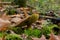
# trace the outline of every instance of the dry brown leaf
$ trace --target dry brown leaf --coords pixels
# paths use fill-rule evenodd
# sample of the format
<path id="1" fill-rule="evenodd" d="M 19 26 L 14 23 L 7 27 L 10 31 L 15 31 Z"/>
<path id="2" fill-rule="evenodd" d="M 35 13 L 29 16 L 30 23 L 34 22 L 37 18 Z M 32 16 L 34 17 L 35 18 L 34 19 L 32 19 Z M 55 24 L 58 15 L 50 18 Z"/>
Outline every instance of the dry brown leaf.
<path id="1" fill-rule="evenodd" d="M 38 40 L 46 40 L 45 36 L 43 34 L 42 37 Z"/>
<path id="2" fill-rule="evenodd" d="M 2 38 L 0 38 L 0 40 L 2 40 Z"/>
<path id="3" fill-rule="evenodd" d="M 0 18 L 0 31 L 5 30 L 6 30 L 9 25 L 10 25 L 10 21 L 6 20 L 4 20 Z"/>
<path id="4" fill-rule="evenodd" d="M 21 19 L 19 18 L 12 18 L 12 20 L 10 21 L 17 23 L 21 21 Z"/>
<path id="5" fill-rule="evenodd" d="M 59 36 L 54 35 L 52 32 L 49 40 L 60 40 L 58 37 Z"/>
<path id="6" fill-rule="evenodd" d="M 3 13 L 0 18 L 2 18 L 4 20 L 9 20 L 11 18 L 7 15 L 5 14 L 7 13 Z"/>
<path id="7" fill-rule="evenodd" d="M 60 35 L 58 35 L 59 40 L 60 39 Z"/>

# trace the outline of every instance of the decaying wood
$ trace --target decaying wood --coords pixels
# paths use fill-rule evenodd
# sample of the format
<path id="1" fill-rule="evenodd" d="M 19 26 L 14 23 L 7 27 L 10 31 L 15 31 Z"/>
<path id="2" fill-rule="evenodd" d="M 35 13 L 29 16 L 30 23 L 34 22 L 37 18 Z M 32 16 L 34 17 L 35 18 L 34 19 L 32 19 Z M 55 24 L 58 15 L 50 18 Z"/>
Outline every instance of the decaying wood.
<path id="1" fill-rule="evenodd" d="M 24 14 L 25 14 L 25 18 L 21 19 L 19 14 L 18 15 L 6 15 L 6 13 L 3 14 L 0 18 L 1 18 L 1 21 L 3 20 L 4 22 L 2 22 L 0 24 L 4 26 L 1 26 L 2 28 L 1 28 L 2 31 L 3 29 L 9 29 L 7 28 L 9 26 L 9 27 L 11 26 L 14 27 L 20 25 L 22 22 L 26 21 L 30 17 L 27 13 L 28 8 L 22 8 L 23 11 L 24 11 Z M 10 24 L 7 22 L 6 21 L 9 21 L 10 22 Z M 9 25 L 7 26 L 7 25 Z M 5 23 L 6 22 L 6 23 Z M 6 27 L 5 27 L 6 26 Z"/>
<path id="2" fill-rule="evenodd" d="M 11 26 L 14 27 L 21 24 L 23 22 L 28 18 L 30 17 L 28 15 L 27 17 L 23 19 L 19 18 L 21 16 L 19 15 L 11 15 L 9 16 L 5 14 L 3 14 L 0 18 L 0 31 L 4 30 L 2 31 L 9 29 L 7 28 Z M 10 22 L 14 22 L 14 24 L 12 23 Z M 16 17 L 14 18 L 11 17 Z"/>
<path id="3" fill-rule="evenodd" d="M 12 25 L 10 26 L 14 26 L 12 27 L 17 26 L 19 25 L 23 22 L 31 16 L 29 16 L 23 19 L 20 20 L 22 21 L 16 22 L 18 24 Z"/>

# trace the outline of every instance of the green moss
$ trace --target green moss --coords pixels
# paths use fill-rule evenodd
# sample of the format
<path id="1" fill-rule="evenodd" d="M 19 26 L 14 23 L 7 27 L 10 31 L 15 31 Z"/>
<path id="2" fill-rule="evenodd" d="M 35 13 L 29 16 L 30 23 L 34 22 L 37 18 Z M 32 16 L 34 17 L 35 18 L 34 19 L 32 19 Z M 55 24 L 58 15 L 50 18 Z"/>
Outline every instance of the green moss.
<path id="1" fill-rule="evenodd" d="M 26 5 L 26 1 L 28 0 L 14 0 L 14 3 L 17 5 L 19 5 L 19 7 L 25 7 Z"/>
<path id="2" fill-rule="evenodd" d="M 39 14 L 32 14 L 27 20 L 27 24 L 31 24 L 35 22 L 39 19 Z"/>
<path id="3" fill-rule="evenodd" d="M 4 36 L 3 35 L 2 31 L 1 33 L 0 31 L 0 37 Z"/>
<path id="4" fill-rule="evenodd" d="M 21 27 L 26 25 L 30 26 L 32 23 L 36 22 L 39 18 L 39 14 L 32 14 L 31 16 L 22 22 L 18 25 L 17 26 L 17 27 Z"/>
<path id="5" fill-rule="evenodd" d="M 20 38 L 21 37 L 16 34 L 10 34 L 6 36 L 6 40 L 23 40 Z"/>
<path id="6" fill-rule="evenodd" d="M 45 35 L 47 39 L 48 38 L 49 38 L 50 35 L 48 34 L 52 34 L 51 33 L 54 29 L 54 28 L 59 26 L 52 24 L 50 24 L 50 25 L 42 27 L 42 31 L 41 29 L 43 35 Z M 52 32 L 55 34 L 56 34 L 56 31 Z"/>
<path id="7" fill-rule="evenodd" d="M 22 28 L 18 27 L 14 27 L 13 29 L 12 27 L 12 32 L 13 30 L 16 34 L 20 34 L 24 33 L 24 30 Z"/>
<path id="8" fill-rule="evenodd" d="M 30 30 L 29 28 L 27 31 L 26 29 L 24 33 L 28 35 L 29 36 L 37 37 L 41 37 L 41 35 L 42 35 L 40 30 L 36 29 L 32 29 Z"/>
<path id="9" fill-rule="evenodd" d="M 58 27 L 54 27 L 53 30 L 54 34 L 56 35 L 60 34 L 60 28 Z"/>
<path id="10" fill-rule="evenodd" d="M 8 15 L 12 15 L 16 14 L 16 10 L 14 9 L 10 9 L 12 8 L 8 9 L 7 14 Z"/>
<path id="11" fill-rule="evenodd" d="M 47 37 L 45 38 L 49 38 L 49 33 L 50 35 L 51 31 L 48 27 L 43 27 L 41 31 L 43 32 L 41 33 Z"/>

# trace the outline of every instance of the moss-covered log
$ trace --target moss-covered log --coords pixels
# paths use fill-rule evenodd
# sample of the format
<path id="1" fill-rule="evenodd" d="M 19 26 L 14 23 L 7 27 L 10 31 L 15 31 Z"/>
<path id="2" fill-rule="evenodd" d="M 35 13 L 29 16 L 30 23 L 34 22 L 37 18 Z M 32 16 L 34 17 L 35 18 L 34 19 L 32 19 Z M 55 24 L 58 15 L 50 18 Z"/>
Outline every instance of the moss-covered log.
<path id="1" fill-rule="evenodd" d="M 39 19 L 39 14 L 32 14 L 31 16 L 24 20 L 18 25 L 17 26 L 17 27 L 21 27 L 27 25 L 28 26 L 35 22 Z"/>

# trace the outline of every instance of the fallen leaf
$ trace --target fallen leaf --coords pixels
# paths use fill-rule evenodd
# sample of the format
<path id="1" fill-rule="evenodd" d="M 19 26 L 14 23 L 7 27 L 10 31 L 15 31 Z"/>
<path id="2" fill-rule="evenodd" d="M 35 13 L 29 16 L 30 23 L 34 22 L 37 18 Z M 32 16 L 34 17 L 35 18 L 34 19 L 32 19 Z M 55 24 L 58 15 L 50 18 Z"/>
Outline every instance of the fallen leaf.
<path id="1" fill-rule="evenodd" d="M 33 38 L 31 39 L 33 40 L 38 40 L 40 39 L 35 37 Z"/>
<path id="2" fill-rule="evenodd" d="M 38 40 L 46 40 L 45 36 L 43 34 L 42 37 Z"/>
<path id="3" fill-rule="evenodd" d="M 0 18 L 0 31 L 5 30 L 6 30 L 9 25 L 10 25 L 10 21 L 6 20 L 4 20 Z"/>
<path id="4" fill-rule="evenodd" d="M 52 32 L 49 40 L 60 40 L 58 37 L 59 36 L 54 35 Z"/>

